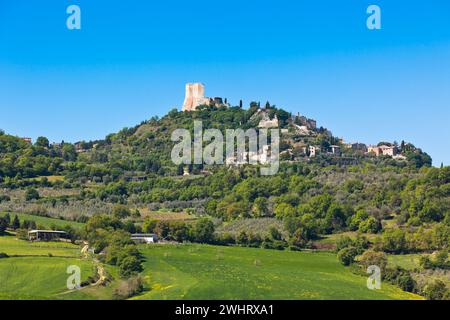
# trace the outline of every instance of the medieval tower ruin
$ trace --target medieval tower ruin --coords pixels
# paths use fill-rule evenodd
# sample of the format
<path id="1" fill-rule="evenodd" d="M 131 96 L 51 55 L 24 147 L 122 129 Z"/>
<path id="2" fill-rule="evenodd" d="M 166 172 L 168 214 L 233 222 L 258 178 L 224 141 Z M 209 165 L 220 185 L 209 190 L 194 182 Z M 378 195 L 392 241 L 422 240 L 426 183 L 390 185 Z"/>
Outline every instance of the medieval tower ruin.
<path id="1" fill-rule="evenodd" d="M 184 103 L 182 109 L 182 111 L 194 111 L 198 106 L 203 105 L 209 105 L 210 103 L 210 99 L 206 97 L 205 96 L 205 88 L 203 84 L 199 83 L 189 83 L 187 84 L 186 85 L 186 91 Z"/>
<path id="2" fill-rule="evenodd" d="M 227 103 L 227 99 L 224 100 L 220 97 L 208 98 L 210 97 L 205 97 L 205 86 L 201 83 L 187 83 L 186 86 L 186 91 L 185 98 L 182 110 L 187 112 L 191 111 L 195 111 L 199 106 L 226 107 L 227 108 L 231 106 Z"/>

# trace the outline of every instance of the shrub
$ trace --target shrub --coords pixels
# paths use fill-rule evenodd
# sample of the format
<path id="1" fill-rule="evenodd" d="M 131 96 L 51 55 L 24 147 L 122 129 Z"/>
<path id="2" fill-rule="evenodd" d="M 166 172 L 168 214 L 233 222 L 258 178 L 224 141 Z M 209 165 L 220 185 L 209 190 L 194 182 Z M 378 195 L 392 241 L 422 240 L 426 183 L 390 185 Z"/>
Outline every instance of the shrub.
<path id="1" fill-rule="evenodd" d="M 144 290 L 144 281 L 142 277 L 141 276 L 137 276 L 126 280 L 121 281 L 117 287 L 114 291 L 114 295 L 116 299 L 126 299 L 131 297 L 140 293 Z"/>
<path id="2" fill-rule="evenodd" d="M 6 219 L 1 217 L 0 218 L 0 235 L 3 235 L 5 233 L 8 226 L 8 223 Z"/>
<path id="3" fill-rule="evenodd" d="M 399 229 L 389 230 L 385 231 L 382 237 L 382 241 L 383 251 L 391 253 L 399 254 L 408 252 L 408 244 L 406 240 L 406 236 L 404 231 Z"/>
<path id="4" fill-rule="evenodd" d="M 397 286 L 403 290 L 409 292 L 415 292 L 417 285 L 415 281 L 409 272 L 408 273 L 407 271 L 400 274 L 398 278 L 397 276 L 396 282 Z"/>
<path id="5" fill-rule="evenodd" d="M 370 266 L 378 266 L 381 270 L 383 275 L 386 268 L 388 261 L 386 254 L 382 252 L 377 252 L 369 250 L 365 252 L 364 252 L 359 260 L 360 265 L 361 265 L 366 269 Z"/>
<path id="6" fill-rule="evenodd" d="M 448 299 L 450 298 L 449 291 L 446 287 L 445 283 L 439 280 L 436 280 L 435 282 L 425 287 L 424 292 L 425 297 L 430 300 L 443 300 Z"/>
<path id="7" fill-rule="evenodd" d="M 27 190 L 25 194 L 25 199 L 26 201 L 37 200 L 41 197 L 40 196 L 37 190 L 32 188 L 31 188 Z"/>
<path id="8" fill-rule="evenodd" d="M 142 263 L 141 262 L 137 257 L 133 256 L 127 256 L 119 261 L 119 273 L 121 277 L 126 278 L 127 278 L 138 273 L 143 271 Z"/>
<path id="9" fill-rule="evenodd" d="M 356 256 L 358 256 L 358 250 L 354 247 L 348 247 L 343 249 L 338 252 L 338 258 L 341 263 L 345 266 L 348 266 L 354 263 Z"/>
<path id="10" fill-rule="evenodd" d="M 114 217 L 121 219 L 123 219 L 130 216 L 131 214 L 131 212 L 126 206 L 122 205 L 115 205 L 113 208 L 112 213 Z"/>
<path id="11" fill-rule="evenodd" d="M 16 237 L 21 240 L 29 240 L 28 235 L 28 231 L 23 229 L 20 229 L 16 230 Z"/>
<path id="12" fill-rule="evenodd" d="M 7 202 L 11 200 L 9 196 L 5 195 L 0 195 L 0 203 L 3 202 Z"/>
<path id="13" fill-rule="evenodd" d="M 368 219 L 360 223 L 359 227 L 359 231 L 363 232 L 364 233 L 372 233 L 374 234 L 379 232 L 382 228 L 380 221 L 379 221 L 373 217 L 369 217 Z"/>

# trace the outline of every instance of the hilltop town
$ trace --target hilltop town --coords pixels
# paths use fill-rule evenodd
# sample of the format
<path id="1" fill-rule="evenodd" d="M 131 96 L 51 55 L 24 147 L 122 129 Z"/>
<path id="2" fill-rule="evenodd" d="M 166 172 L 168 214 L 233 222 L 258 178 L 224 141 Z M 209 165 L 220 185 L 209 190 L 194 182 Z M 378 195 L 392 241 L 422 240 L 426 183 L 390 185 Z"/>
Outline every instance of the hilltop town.
<path id="1" fill-rule="evenodd" d="M 345 158 L 351 162 L 353 156 L 363 156 L 388 157 L 398 161 L 407 161 L 406 154 L 412 152 L 422 154 L 421 150 L 403 141 L 400 145 L 396 142 L 391 143 L 387 142 L 382 142 L 376 145 L 369 145 L 359 142 L 350 143 L 346 142 L 342 138 L 338 139 L 334 138 L 329 130 L 319 127 L 318 129 L 316 120 L 310 119 L 298 113 L 295 115 L 289 114 L 289 117 L 281 123 L 276 112 L 268 102 L 261 108 L 260 104 L 253 102 L 249 107 L 257 109 L 250 119 L 250 121 L 257 121 L 257 128 L 263 129 L 276 128 L 280 128 L 284 139 L 290 146 L 281 152 L 284 160 L 293 161 L 303 158 L 312 158 L 321 155 L 331 155 L 337 157 Z M 209 98 L 205 96 L 205 86 L 201 83 L 187 83 L 186 88 L 185 99 L 182 108 L 182 112 L 191 112 L 201 110 L 206 108 L 210 110 L 216 109 L 218 110 L 232 107 L 227 100 L 220 97 Z M 330 144 L 326 142 L 320 145 L 315 143 L 320 135 L 325 136 L 334 142 Z M 232 164 L 237 164 L 234 158 L 226 162 Z M 242 99 L 238 105 L 242 109 Z"/>
<path id="2" fill-rule="evenodd" d="M 395 161 L 407 163 L 413 161 L 418 166 L 425 164 L 431 165 L 431 158 L 413 145 L 404 141 L 399 142 L 381 142 L 376 145 L 370 145 L 360 142 L 347 142 L 342 138 L 334 137 L 331 131 L 317 125 L 317 121 L 300 114 L 292 114 L 274 107 L 268 101 L 263 106 L 258 102 L 250 102 L 249 109 L 251 115 L 248 120 L 255 128 L 262 129 L 279 128 L 284 146 L 280 150 L 280 159 L 287 162 L 293 162 L 317 158 L 333 158 L 333 163 L 352 164 L 359 162 L 362 157 L 388 158 Z M 239 100 L 239 105 L 234 107 L 229 103 L 227 98 L 218 97 L 210 98 L 205 95 L 205 86 L 201 83 L 187 83 L 185 89 L 185 98 L 181 109 L 183 113 L 224 111 L 228 109 L 232 110 L 236 108 L 243 109 L 243 101 Z M 74 151 L 79 154 L 87 152 L 103 145 L 104 141 L 81 141 L 73 144 Z M 261 163 L 265 163 L 270 149 L 266 149 L 261 155 L 245 153 L 244 158 L 257 157 Z M 238 155 L 226 160 L 227 165 L 241 165 L 247 163 L 247 161 L 238 162 Z M 60 151 L 64 145 L 68 148 L 69 144 L 62 142 L 48 144 L 55 149 Z M 32 142 L 31 138 L 25 137 L 20 139 L 31 146 Z M 230 127 L 242 125 L 242 121 L 238 123 L 230 123 Z M 140 128 L 136 127 L 138 132 L 149 126 L 145 124 Z"/>

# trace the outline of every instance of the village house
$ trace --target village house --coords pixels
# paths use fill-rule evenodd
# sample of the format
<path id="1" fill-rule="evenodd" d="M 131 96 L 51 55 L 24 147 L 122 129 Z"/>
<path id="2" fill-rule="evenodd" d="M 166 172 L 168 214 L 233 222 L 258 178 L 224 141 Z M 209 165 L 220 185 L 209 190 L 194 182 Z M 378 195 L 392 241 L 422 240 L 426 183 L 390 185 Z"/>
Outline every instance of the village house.
<path id="1" fill-rule="evenodd" d="M 341 147 L 337 145 L 332 145 L 330 146 L 331 152 L 334 155 L 340 156 L 341 154 Z"/>
<path id="2" fill-rule="evenodd" d="M 309 146 L 309 157 L 315 157 L 320 151 L 320 147 L 316 146 Z"/>
<path id="3" fill-rule="evenodd" d="M 368 153 L 372 153 L 376 155 L 377 157 L 382 155 L 387 156 L 393 157 L 397 154 L 397 150 L 395 146 L 392 146 L 383 145 L 379 146 L 369 146 L 368 149 Z"/>
<path id="4" fill-rule="evenodd" d="M 368 152 L 368 149 L 366 144 L 362 143 L 350 143 L 345 145 L 346 148 L 349 149 L 356 151 L 360 151 L 365 153 Z"/>

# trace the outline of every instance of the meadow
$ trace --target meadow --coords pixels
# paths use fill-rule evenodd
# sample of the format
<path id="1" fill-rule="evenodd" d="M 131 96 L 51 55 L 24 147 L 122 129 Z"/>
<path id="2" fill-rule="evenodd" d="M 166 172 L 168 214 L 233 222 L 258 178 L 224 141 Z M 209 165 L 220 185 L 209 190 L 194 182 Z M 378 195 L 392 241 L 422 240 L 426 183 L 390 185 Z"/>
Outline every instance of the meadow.
<path id="1" fill-rule="evenodd" d="M 76 245 L 70 243 L 60 242 L 31 242 L 19 240 L 15 237 L 11 236 L 4 236 L 0 238 L 0 252 L 5 253 L 10 256 L 43 256 L 66 257 L 80 257 L 80 247 Z"/>
<path id="2" fill-rule="evenodd" d="M 147 288 L 146 292 L 132 299 L 141 300 L 165 300 L 242 299 L 246 300 L 281 299 L 297 300 L 330 299 L 346 300 L 351 299 L 397 299 L 402 300 L 422 298 L 403 291 L 391 285 L 383 283 L 382 290 L 374 291 L 367 289 L 365 276 L 356 275 L 337 261 L 335 254 L 324 252 L 301 252 L 281 251 L 235 247 L 223 247 L 193 244 L 187 245 L 145 245 L 139 246 L 145 258 L 143 275 Z M 10 236 L 0 237 L 0 251 L 9 254 L 10 258 L 0 259 L 0 299 L 72 299 L 76 300 L 95 299 L 111 299 L 118 280 L 117 267 L 106 266 L 108 273 L 114 277 L 115 281 L 105 287 L 88 287 L 81 290 L 68 292 L 66 288 L 67 270 L 68 265 L 77 265 L 81 267 L 83 280 L 94 274 L 94 265 L 91 260 L 80 259 L 80 246 L 60 242 L 30 243 Z"/>
<path id="3" fill-rule="evenodd" d="M 61 295 L 67 291 L 66 282 L 69 275 L 66 273 L 68 266 L 75 265 L 80 267 L 82 281 L 94 274 L 94 268 L 92 261 L 80 259 L 80 247 L 73 244 L 57 242 L 39 243 L 31 243 L 8 236 L 0 237 L 0 252 L 7 253 L 10 257 L 0 259 L 0 300 L 9 299 L 20 300 L 53 299 L 63 299 Z"/>
<path id="4" fill-rule="evenodd" d="M 17 257 L 15 258 L 8 258 L 0 259 L 0 299 L 28 300 L 55 299 L 63 299 L 59 295 L 67 291 L 66 281 L 69 276 L 66 272 L 69 266 L 75 265 L 80 267 L 82 281 L 88 278 L 94 271 L 91 261 L 72 258 L 48 257 Z"/>
<path id="5" fill-rule="evenodd" d="M 350 300 L 355 299 L 376 299 L 380 300 L 399 299 L 421 299 L 419 296 L 405 292 L 384 282 L 381 290 L 373 291 L 368 289 L 366 285 L 367 278 L 353 273 L 338 262 L 335 254 L 327 253 L 279 251 L 236 247 L 221 247 L 205 245 L 157 245 L 140 247 L 146 258 L 144 276 L 149 287 L 148 291 L 133 299 L 194 299 L 242 299 L 247 300 L 278 299 L 301 300 L 324 299 Z"/>

